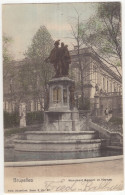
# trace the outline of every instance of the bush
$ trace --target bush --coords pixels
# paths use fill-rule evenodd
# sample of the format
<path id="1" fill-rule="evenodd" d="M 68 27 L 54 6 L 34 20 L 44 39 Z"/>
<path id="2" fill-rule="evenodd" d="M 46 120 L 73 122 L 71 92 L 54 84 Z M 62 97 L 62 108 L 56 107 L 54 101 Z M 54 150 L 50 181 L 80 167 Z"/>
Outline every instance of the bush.
<path id="1" fill-rule="evenodd" d="M 14 129 L 6 130 L 4 134 L 5 137 L 10 136 L 13 134 L 22 133 L 23 133 L 28 129 L 26 128 L 12 128 Z"/>
<path id="2" fill-rule="evenodd" d="M 5 111 L 4 112 L 4 128 L 9 128 L 17 126 L 19 126 L 19 119 L 20 121 L 19 117 L 19 113 L 17 112 L 9 113 Z"/>
<path id="3" fill-rule="evenodd" d="M 33 112 L 27 113 L 26 120 L 26 124 L 28 125 L 32 124 L 43 123 L 44 119 L 44 112 L 42 111 L 36 111 L 38 112 Z"/>
<path id="4" fill-rule="evenodd" d="M 79 98 L 78 101 L 78 109 L 81 110 L 90 110 L 90 100 L 88 98 L 84 98 L 84 103 L 82 102 L 82 98 Z"/>
<path id="5" fill-rule="evenodd" d="M 111 122 L 116 125 L 122 125 L 123 123 L 123 119 L 121 118 L 115 117 L 113 117 L 108 121 Z"/>
<path id="6" fill-rule="evenodd" d="M 18 112 L 10 113 L 9 113 L 5 111 L 4 114 L 4 128 L 8 128 L 17 127 L 19 126 L 20 120 L 19 114 Z M 26 118 L 26 124 L 28 125 L 32 124 L 36 124 L 39 123 L 37 124 L 43 123 L 44 117 L 44 112 L 42 111 L 38 111 L 40 112 L 35 112 L 27 113 Z"/>

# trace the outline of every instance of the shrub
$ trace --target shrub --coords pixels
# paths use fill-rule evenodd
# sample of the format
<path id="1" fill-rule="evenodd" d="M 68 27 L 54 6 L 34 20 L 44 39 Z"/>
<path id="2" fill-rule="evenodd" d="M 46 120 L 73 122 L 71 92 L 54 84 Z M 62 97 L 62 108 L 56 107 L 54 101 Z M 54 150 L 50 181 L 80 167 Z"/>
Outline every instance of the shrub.
<path id="1" fill-rule="evenodd" d="M 17 112 L 9 113 L 5 111 L 4 112 L 4 128 L 9 128 L 17 126 L 19 126 L 19 119 L 20 121 L 19 117 L 19 113 Z"/>
<path id="2" fill-rule="evenodd" d="M 39 123 L 43 123 L 44 117 L 44 112 L 42 111 L 36 111 L 38 112 L 33 112 L 27 113 L 26 119 L 26 123 L 27 125 Z"/>
<path id="3" fill-rule="evenodd" d="M 7 136 L 11 136 L 12 134 L 23 133 L 28 129 L 26 128 L 12 128 L 14 129 L 7 130 L 4 132 L 4 136 L 7 137 Z"/>
<path id="4" fill-rule="evenodd" d="M 123 123 L 123 119 L 121 118 L 115 117 L 113 117 L 108 121 L 111 122 L 116 125 L 122 125 Z"/>
<path id="5" fill-rule="evenodd" d="M 90 108 L 90 100 L 88 98 L 84 98 L 84 103 L 83 103 L 81 98 L 79 98 L 78 103 L 78 109 L 81 110 L 89 110 Z"/>

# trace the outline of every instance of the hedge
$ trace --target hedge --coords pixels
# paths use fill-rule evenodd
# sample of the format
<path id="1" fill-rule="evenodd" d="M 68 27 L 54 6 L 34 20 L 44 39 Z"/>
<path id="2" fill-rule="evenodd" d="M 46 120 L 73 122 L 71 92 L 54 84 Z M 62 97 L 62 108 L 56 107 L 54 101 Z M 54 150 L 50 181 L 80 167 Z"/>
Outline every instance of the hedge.
<path id="1" fill-rule="evenodd" d="M 113 117 L 108 121 L 111 122 L 114 124 L 118 125 L 122 125 L 123 123 L 123 119 L 118 117 Z"/>
<path id="2" fill-rule="evenodd" d="M 15 127 L 17 128 L 10 129 L 5 131 L 4 134 L 5 137 L 11 136 L 13 134 L 23 133 L 28 130 L 26 129 L 28 128 L 23 128 Z"/>
<path id="3" fill-rule="evenodd" d="M 4 128 L 6 128 L 19 127 L 20 121 L 19 113 L 17 112 L 12 113 L 4 112 Z M 42 111 L 36 111 L 38 112 L 33 112 L 27 113 L 26 118 L 26 123 L 27 125 L 34 124 L 38 124 L 43 123 L 44 119 L 44 112 Z"/>
<path id="4" fill-rule="evenodd" d="M 84 98 L 84 103 L 82 102 L 82 98 L 79 98 L 78 101 L 78 109 L 81 110 L 89 110 L 90 108 L 90 100 L 88 98 Z"/>
<path id="5" fill-rule="evenodd" d="M 26 119 L 26 123 L 27 125 L 34 124 L 38 124 L 36 123 L 40 124 L 38 123 L 43 123 L 44 119 L 44 112 L 42 111 L 36 111 L 38 112 L 33 112 L 27 113 Z"/>
<path id="6" fill-rule="evenodd" d="M 17 126 L 19 126 L 19 121 L 20 121 L 19 117 L 19 113 L 17 112 L 9 113 L 5 111 L 4 112 L 4 128 L 9 128 Z"/>

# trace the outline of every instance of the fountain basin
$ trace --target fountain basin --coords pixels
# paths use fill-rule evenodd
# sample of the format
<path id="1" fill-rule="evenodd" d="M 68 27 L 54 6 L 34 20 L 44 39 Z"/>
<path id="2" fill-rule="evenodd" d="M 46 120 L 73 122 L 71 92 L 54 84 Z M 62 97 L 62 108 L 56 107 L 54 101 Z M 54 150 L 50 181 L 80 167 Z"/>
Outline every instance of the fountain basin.
<path id="1" fill-rule="evenodd" d="M 68 140 L 50 141 L 26 140 L 14 140 L 15 146 L 15 150 L 22 151 L 33 151 L 50 152 L 55 152 L 59 151 L 62 152 L 71 151 L 69 152 L 76 151 L 84 151 L 95 150 L 100 149 L 101 145 L 101 140 L 99 139 L 91 140 L 93 139 L 87 140 Z"/>

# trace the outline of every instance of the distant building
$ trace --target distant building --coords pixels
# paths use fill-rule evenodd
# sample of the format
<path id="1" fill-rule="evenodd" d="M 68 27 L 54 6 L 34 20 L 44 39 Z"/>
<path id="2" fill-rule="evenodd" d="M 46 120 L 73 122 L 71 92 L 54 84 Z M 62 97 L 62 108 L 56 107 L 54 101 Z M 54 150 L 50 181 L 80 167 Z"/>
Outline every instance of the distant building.
<path id="1" fill-rule="evenodd" d="M 122 107 L 121 95 L 122 93 L 122 81 L 121 77 L 116 74 L 116 72 L 102 61 L 89 49 L 88 48 L 80 49 L 79 54 L 79 59 L 80 57 L 82 72 L 79 66 L 78 55 L 78 51 L 76 47 L 74 50 L 70 51 L 72 62 L 70 66 L 70 71 L 71 77 L 75 80 L 77 88 L 76 91 L 76 96 L 79 97 L 81 96 L 81 91 L 80 87 L 81 81 L 81 76 L 83 79 L 84 97 L 90 100 L 91 108 L 92 109 L 94 109 L 95 103 L 95 96 L 98 93 L 99 96 L 104 97 L 110 97 L 110 103 L 108 106 L 106 101 L 104 105 L 100 105 L 101 108 L 101 106 L 106 107 L 106 106 L 110 107 L 114 107 L 113 106 L 111 102 L 111 97 L 117 96 L 117 98 L 120 98 L 119 106 Z"/>

